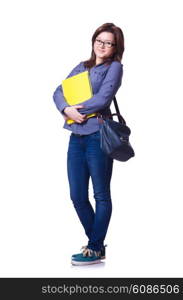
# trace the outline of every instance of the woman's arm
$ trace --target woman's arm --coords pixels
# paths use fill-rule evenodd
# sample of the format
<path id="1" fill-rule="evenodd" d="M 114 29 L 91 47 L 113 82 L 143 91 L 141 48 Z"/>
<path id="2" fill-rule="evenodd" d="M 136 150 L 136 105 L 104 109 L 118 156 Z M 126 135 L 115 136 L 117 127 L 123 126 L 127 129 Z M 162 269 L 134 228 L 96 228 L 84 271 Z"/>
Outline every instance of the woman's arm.
<path id="1" fill-rule="evenodd" d="M 83 106 L 83 108 L 79 109 L 79 112 L 83 114 L 88 114 L 100 111 L 100 110 L 104 109 L 109 106 L 111 102 L 117 91 L 121 85 L 123 72 L 123 66 L 121 63 L 114 61 L 109 68 L 106 77 L 105 77 L 99 90 L 93 97 L 86 101 L 81 103 Z"/>
<path id="2" fill-rule="evenodd" d="M 65 108 L 70 106 L 66 101 L 64 97 L 63 92 L 62 85 L 59 85 L 56 89 L 53 95 L 53 99 L 58 110 L 64 115 L 64 112 L 63 111 Z M 71 77 L 80 66 L 82 62 L 80 62 L 69 74 L 66 78 L 67 78 Z"/>
<path id="3" fill-rule="evenodd" d="M 64 114 L 63 111 L 65 108 L 69 106 L 69 105 L 66 101 L 63 94 L 62 86 L 60 84 L 56 89 L 53 95 L 53 99 L 58 110 L 63 114 Z"/>

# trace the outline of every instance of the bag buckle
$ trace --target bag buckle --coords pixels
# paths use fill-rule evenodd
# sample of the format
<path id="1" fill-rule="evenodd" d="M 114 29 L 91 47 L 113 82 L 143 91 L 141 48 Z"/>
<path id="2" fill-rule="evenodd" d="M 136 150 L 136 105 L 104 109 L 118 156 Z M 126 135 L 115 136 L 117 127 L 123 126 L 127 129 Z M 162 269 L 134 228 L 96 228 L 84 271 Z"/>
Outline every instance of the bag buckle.
<path id="1" fill-rule="evenodd" d="M 101 114 L 99 113 L 97 113 L 97 119 L 99 123 L 99 124 L 103 124 L 104 122 L 104 121 Z"/>

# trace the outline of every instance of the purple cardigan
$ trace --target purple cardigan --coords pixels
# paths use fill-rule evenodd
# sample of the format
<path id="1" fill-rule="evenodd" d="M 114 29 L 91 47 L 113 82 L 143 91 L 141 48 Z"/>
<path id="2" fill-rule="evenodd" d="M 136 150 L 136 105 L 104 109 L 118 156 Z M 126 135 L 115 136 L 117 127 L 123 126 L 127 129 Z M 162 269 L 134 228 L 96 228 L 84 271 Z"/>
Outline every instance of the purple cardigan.
<path id="1" fill-rule="evenodd" d="M 110 65 L 103 63 L 97 65 L 91 68 L 89 72 L 90 76 L 91 83 L 93 91 L 93 97 L 86 101 L 81 103 L 84 107 L 77 110 L 82 114 L 88 114 L 96 112 L 101 112 L 105 114 L 110 114 L 110 105 L 114 96 L 121 85 L 123 72 L 123 64 L 114 60 Z M 70 130 L 74 133 L 87 135 L 97 131 L 101 128 L 96 117 L 92 117 L 81 123 L 74 123 L 69 125 L 65 122 L 63 128 Z M 62 85 L 59 85 L 56 89 L 53 95 L 53 99 L 58 110 L 63 114 L 63 111 L 68 105 L 63 95 Z M 84 62 L 80 62 L 71 72 L 67 77 L 67 78 L 87 70 L 84 66 Z"/>

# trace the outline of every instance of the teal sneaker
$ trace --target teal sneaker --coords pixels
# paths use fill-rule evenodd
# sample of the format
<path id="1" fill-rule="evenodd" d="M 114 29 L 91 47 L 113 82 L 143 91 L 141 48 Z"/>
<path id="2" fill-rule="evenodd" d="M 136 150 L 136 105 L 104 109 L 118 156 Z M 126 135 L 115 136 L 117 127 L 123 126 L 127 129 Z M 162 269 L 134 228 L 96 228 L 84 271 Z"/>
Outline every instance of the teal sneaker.
<path id="1" fill-rule="evenodd" d="M 101 250 L 101 258 L 99 259 L 103 259 L 102 260 L 106 258 L 106 252 L 105 247 L 106 249 L 107 245 L 104 245 Z M 87 247 L 88 246 L 82 246 L 81 250 L 82 250 L 83 253 Z M 78 257 L 76 256 L 80 255 L 80 253 L 78 254 L 74 254 L 73 253 L 72 258 Z"/>
<path id="2" fill-rule="evenodd" d="M 81 254 L 75 255 L 74 257 L 72 256 L 71 264 L 76 265 L 80 266 L 83 265 L 88 265 L 100 263 L 102 262 L 101 259 L 101 251 L 95 251 L 86 247 Z"/>

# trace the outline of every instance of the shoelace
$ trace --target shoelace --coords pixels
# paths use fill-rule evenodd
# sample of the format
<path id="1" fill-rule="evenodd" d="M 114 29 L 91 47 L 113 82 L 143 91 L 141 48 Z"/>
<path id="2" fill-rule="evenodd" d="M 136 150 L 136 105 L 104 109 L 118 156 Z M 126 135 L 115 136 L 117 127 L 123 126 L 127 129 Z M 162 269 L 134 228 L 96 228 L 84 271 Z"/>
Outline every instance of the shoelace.
<path id="1" fill-rule="evenodd" d="M 101 251 L 95 251 L 91 249 L 90 249 L 86 246 L 82 246 L 82 248 L 81 249 L 84 257 L 89 256 L 89 257 L 93 256 L 93 254 L 98 257 L 101 256 Z M 108 245 L 103 246 L 105 247 Z"/>

